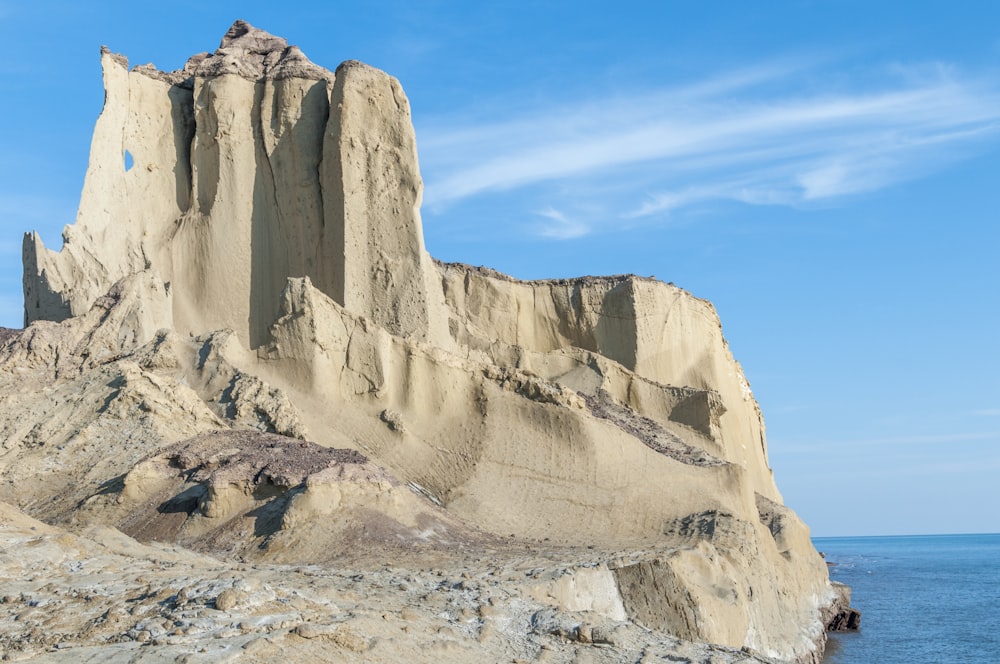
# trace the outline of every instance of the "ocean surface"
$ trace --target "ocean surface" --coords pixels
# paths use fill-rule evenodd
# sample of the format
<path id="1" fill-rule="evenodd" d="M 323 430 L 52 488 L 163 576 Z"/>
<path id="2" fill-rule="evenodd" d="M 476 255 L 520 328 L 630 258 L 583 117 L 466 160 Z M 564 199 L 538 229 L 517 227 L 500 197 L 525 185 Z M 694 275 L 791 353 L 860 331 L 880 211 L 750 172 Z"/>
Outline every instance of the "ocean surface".
<path id="1" fill-rule="evenodd" d="M 905 664 L 1000 663 L 1000 534 L 975 535 L 815 538 L 814 543 L 830 564 L 831 579 L 852 586 L 852 604 L 862 612 L 861 631 L 831 636 L 824 664 Z"/>

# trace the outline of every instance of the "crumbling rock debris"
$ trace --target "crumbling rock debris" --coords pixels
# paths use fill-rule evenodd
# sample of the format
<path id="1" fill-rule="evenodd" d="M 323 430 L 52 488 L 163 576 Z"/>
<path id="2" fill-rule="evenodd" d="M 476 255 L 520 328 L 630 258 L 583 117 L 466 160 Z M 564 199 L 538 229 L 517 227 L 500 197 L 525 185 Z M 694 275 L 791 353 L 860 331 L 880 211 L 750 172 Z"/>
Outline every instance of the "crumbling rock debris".
<path id="1" fill-rule="evenodd" d="M 607 420 L 631 434 L 655 451 L 687 464 L 706 466 L 721 465 L 727 463 L 702 449 L 689 445 L 654 420 L 639 415 L 627 407 L 615 403 L 607 392 L 599 390 L 597 395 L 585 395 L 583 399 L 594 416 Z"/>
<path id="2" fill-rule="evenodd" d="M 368 463 L 368 459 L 356 450 L 324 447 L 311 442 L 275 435 L 242 430 L 229 430 L 212 432 L 187 440 L 157 454 L 189 481 L 233 484 L 251 486 L 264 484 L 289 488 L 301 485 L 308 476 L 336 465 Z"/>

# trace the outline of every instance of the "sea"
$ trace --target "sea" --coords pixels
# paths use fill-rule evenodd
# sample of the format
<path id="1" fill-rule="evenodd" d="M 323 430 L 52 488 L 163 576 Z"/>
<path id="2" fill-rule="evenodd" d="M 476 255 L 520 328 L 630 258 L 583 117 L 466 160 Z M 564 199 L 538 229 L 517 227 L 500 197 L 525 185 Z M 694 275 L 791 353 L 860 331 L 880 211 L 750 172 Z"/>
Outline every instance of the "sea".
<path id="1" fill-rule="evenodd" d="M 859 632 L 832 635 L 823 664 L 936 664 L 969 663 L 1000 664 L 1000 533 L 962 535 L 814 538 L 815 547 L 825 555 L 832 580 L 852 586 L 852 604 L 863 613 Z"/>

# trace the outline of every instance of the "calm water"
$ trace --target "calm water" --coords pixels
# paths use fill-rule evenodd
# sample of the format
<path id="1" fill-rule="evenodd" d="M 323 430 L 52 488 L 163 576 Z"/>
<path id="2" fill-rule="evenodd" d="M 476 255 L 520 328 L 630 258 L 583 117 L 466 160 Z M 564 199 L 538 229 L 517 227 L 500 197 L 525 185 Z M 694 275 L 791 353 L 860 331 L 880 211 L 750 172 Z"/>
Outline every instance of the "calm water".
<path id="1" fill-rule="evenodd" d="M 867 664 L 904 663 L 908 664 L 1000 663 L 1000 534 L 984 535 L 818 538 L 813 541 L 831 564 L 831 579 L 851 585 L 853 592 L 853 605 L 863 612 L 860 633 L 832 637 L 824 664 Z"/>

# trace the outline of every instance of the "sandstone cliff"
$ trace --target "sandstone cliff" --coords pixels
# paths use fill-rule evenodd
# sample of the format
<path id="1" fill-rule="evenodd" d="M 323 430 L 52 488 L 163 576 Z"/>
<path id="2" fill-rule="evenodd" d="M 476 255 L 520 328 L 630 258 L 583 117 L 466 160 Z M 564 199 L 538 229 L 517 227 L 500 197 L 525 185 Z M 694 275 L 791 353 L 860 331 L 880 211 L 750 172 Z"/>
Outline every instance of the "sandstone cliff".
<path id="1" fill-rule="evenodd" d="M 424 248 L 419 211 L 422 189 L 408 102 L 398 80 L 353 60 L 330 73 L 283 40 L 237 21 L 214 53 L 194 56 L 181 71 L 165 73 L 102 51 L 106 101 L 96 127 L 77 222 L 65 230 L 62 251 L 49 251 L 33 233 L 24 242 L 25 331 L 0 340 L 0 408 L 8 414 L 0 432 L 0 498 L 49 523 L 74 527 L 108 524 L 143 541 L 171 541 L 209 554 L 272 563 L 431 566 L 485 570 L 494 561 L 532 559 L 551 574 L 507 589 L 519 599 L 553 606 L 552 626 L 582 612 L 594 620 L 649 628 L 662 647 L 679 648 L 676 639 L 710 643 L 784 661 L 816 661 L 823 650 L 822 612 L 836 597 L 804 525 L 782 502 L 769 469 L 762 416 L 711 305 L 671 285 L 632 276 L 522 282 L 482 268 L 434 262 Z M 500 638 L 506 649 L 534 657 L 545 640 L 573 634 L 586 645 L 578 624 Z M 634 642 L 606 643 L 613 662 Z M 480 634 L 485 653 L 501 647 Z"/>

